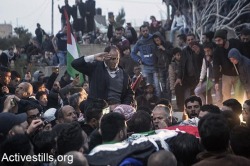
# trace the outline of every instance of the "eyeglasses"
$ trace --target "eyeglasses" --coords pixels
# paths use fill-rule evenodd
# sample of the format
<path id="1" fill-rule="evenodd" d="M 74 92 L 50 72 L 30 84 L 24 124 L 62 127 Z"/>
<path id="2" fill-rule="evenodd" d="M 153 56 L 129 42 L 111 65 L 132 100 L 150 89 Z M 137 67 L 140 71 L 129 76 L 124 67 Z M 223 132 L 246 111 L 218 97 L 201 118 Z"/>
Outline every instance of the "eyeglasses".
<path id="1" fill-rule="evenodd" d="M 41 118 L 42 116 L 41 112 L 40 114 L 39 112 L 38 114 L 29 116 L 28 118 L 33 120 L 34 119 Z"/>
<path id="2" fill-rule="evenodd" d="M 199 105 L 195 105 L 191 106 L 187 106 L 187 109 L 190 109 L 195 108 L 196 109 L 200 107 Z"/>

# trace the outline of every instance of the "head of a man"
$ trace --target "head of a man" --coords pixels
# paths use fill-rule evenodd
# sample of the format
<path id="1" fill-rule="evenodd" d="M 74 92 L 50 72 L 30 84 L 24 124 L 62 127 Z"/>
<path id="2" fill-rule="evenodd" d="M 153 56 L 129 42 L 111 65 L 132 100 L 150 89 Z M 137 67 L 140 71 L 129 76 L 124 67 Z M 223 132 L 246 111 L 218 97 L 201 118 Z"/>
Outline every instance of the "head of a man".
<path id="1" fill-rule="evenodd" d="M 84 112 L 84 116 L 88 125 L 89 125 L 94 129 L 99 127 L 99 122 L 101 118 L 105 112 L 106 111 L 104 110 L 108 108 L 108 104 L 105 100 L 99 99 L 95 99 L 91 100 L 87 100 L 85 105 Z"/>
<path id="2" fill-rule="evenodd" d="M 214 35 L 214 40 L 216 44 L 218 47 L 223 47 L 221 48 L 225 47 L 225 45 L 227 41 L 227 30 L 221 29 L 219 30 L 217 30 Z"/>
<path id="3" fill-rule="evenodd" d="M 202 42 L 202 43 L 211 42 L 212 42 L 212 40 L 214 36 L 214 32 L 210 31 L 208 32 L 207 32 L 203 34 L 202 35 L 202 40 L 201 38 Z"/>
<path id="4" fill-rule="evenodd" d="M 57 147 L 58 153 L 59 155 L 63 155 L 71 151 L 78 151 L 82 153 L 86 152 L 87 149 L 88 151 L 88 146 L 86 145 L 87 141 L 87 136 L 85 132 L 83 131 L 82 130 L 79 123 L 77 122 L 74 122 L 67 124 L 64 128 L 59 134 L 57 138 Z"/>
<path id="5" fill-rule="evenodd" d="M 240 38 L 241 42 L 246 43 L 248 43 L 250 40 L 250 29 L 243 29 L 240 34 Z"/>
<path id="6" fill-rule="evenodd" d="M 185 34 L 181 34 L 177 36 L 177 40 L 178 46 L 182 47 L 183 46 L 185 45 L 187 40 L 187 36 Z"/>
<path id="7" fill-rule="evenodd" d="M 216 114 L 220 114 L 221 112 L 221 111 L 218 106 L 212 104 L 209 104 L 201 106 L 199 114 L 199 118 L 201 118 L 207 114 L 210 113 Z"/>
<path id="8" fill-rule="evenodd" d="M 196 96 L 193 95 L 193 96 L 188 97 L 185 101 L 185 110 L 187 114 L 190 119 L 193 118 L 198 117 L 200 112 L 200 109 L 202 105 L 202 102 L 200 97 Z"/>
<path id="9" fill-rule="evenodd" d="M 171 165 L 172 166 L 177 166 L 177 161 L 175 157 L 172 152 L 164 150 L 159 150 L 161 151 L 155 152 L 152 154 L 150 156 L 148 160 L 148 166 L 154 166 L 158 165 L 165 166 Z"/>
<path id="10" fill-rule="evenodd" d="M 121 39 L 123 35 L 123 27 L 117 27 L 115 30 L 115 38 L 117 39 Z"/>
<path id="11" fill-rule="evenodd" d="M 140 28 L 140 32 L 143 37 L 146 38 L 149 36 L 149 31 L 148 26 L 144 25 L 143 24 Z"/>
<path id="12" fill-rule="evenodd" d="M 11 71 L 11 77 L 10 86 L 13 87 L 17 87 L 21 80 L 21 75 L 16 71 Z"/>
<path id="13" fill-rule="evenodd" d="M 153 39 L 155 44 L 158 46 L 162 45 L 162 41 L 160 37 L 157 35 L 153 35 Z"/>
<path id="14" fill-rule="evenodd" d="M 77 121 L 77 115 L 75 110 L 72 106 L 68 105 L 66 105 L 60 108 L 60 109 L 56 111 L 55 115 L 58 122 L 59 123 L 70 123 L 74 121 Z"/>
<path id="15" fill-rule="evenodd" d="M 116 112 L 110 112 L 112 113 L 105 114 L 101 119 L 100 127 L 102 136 L 103 142 L 109 142 L 114 141 L 119 142 L 125 140 L 127 137 L 127 127 L 124 115 L 121 114 Z"/>
<path id="16" fill-rule="evenodd" d="M 4 86 L 10 85 L 9 84 L 11 80 L 11 72 L 8 68 L 1 66 L 0 69 L 0 84 L 2 84 Z"/>
<path id="17" fill-rule="evenodd" d="M 27 116 L 27 121 L 29 125 L 30 125 L 33 120 L 40 119 L 42 118 L 42 116 L 38 109 L 36 105 L 30 104 L 32 105 L 30 105 L 25 108 Z"/>
<path id="18" fill-rule="evenodd" d="M 192 49 L 194 53 L 198 55 L 201 51 L 201 48 L 198 42 L 197 41 L 193 41 L 190 43 L 191 49 Z"/>
<path id="19" fill-rule="evenodd" d="M 242 114 L 243 118 L 243 122 L 244 120 L 249 128 L 250 126 L 250 99 L 249 99 L 245 101 L 243 105 L 243 110 Z"/>
<path id="20" fill-rule="evenodd" d="M 23 123 L 26 122 L 27 118 L 26 114 L 24 113 L 20 114 L 16 114 L 7 112 L 4 112 L 0 113 L 0 138 L 1 144 L 4 139 L 5 141 L 5 138 L 18 134 L 24 134 L 25 132 Z"/>
<path id="21" fill-rule="evenodd" d="M 41 106 L 46 107 L 48 102 L 47 93 L 43 91 L 41 91 L 36 94 L 36 98 Z"/>
<path id="22" fill-rule="evenodd" d="M 18 98 L 23 99 L 30 97 L 33 93 L 33 86 L 29 83 L 27 82 L 23 82 L 21 83 L 16 87 L 15 94 Z"/>
<path id="23" fill-rule="evenodd" d="M 236 99 L 232 98 L 227 100 L 226 100 L 222 103 L 223 105 L 221 108 L 222 111 L 231 111 L 235 113 L 239 116 L 242 112 L 242 107 L 241 103 Z"/>
<path id="24" fill-rule="evenodd" d="M 61 88 L 59 81 L 55 81 L 53 85 L 52 90 L 53 91 L 58 93 Z"/>
<path id="25" fill-rule="evenodd" d="M 156 129 L 160 129 L 165 128 L 171 125 L 172 121 L 172 111 L 169 109 L 170 108 L 162 104 L 160 104 L 156 106 L 155 107 L 152 112 L 153 123 L 155 128 Z"/>
<path id="26" fill-rule="evenodd" d="M 205 55 L 205 57 L 207 61 L 211 61 L 213 58 L 213 45 L 210 41 L 210 43 L 205 43 L 203 44 L 203 48 Z"/>
<path id="27" fill-rule="evenodd" d="M 230 133 L 230 145 L 234 153 L 234 154 L 245 157 L 249 159 L 250 157 L 250 131 L 248 127 L 242 126 L 237 126 L 233 128 Z"/>
<path id="28" fill-rule="evenodd" d="M 231 62 L 236 65 L 237 64 L 240 62 L 241 62 L 242 57 L 241 59 L 242 56 L 238 49 L 234 48 L 233 48 L 231 49 L 230 49 L 228 53 L 228 57 Z"/>
<path id="29" fill-rule="evenodd" d="M 119 49 L 115 46 L 109 46 L 105 48 L 104 52 L 108 52 L 111 57 L 108 59 L 104 59 L 104 61 L 107 66 L 110 70 L 116 70 L 118 66 L 120 58 L 120 54 Z"/>
<path id="30" fill-rule="evenodd" d="M 44 91 L 45 93 L 46 89 L 45 83 L 37 81 L 36 81 L 32 83 L 34 93 L 36 94 L 37 92 Z"/>
<path id="31" fill-rule="evenodd" d="M 195 35 L 193 34 L 188 34 L 187 37 L 187 41 L 186 41 L 188 46 L 191 48 L 192 48 L 191 42 L 192 43 L 194 40 L 195 42 Z"/>
<path id="32" fill-rule="evenodd" d="M 176 48 L 173 49 L 173 56 L 174 60 L 179 61 L 181 60 L 181 53 L 182 53 L 181 49 L 176 47 Z"/>
<path id="33" fill-rule="evenodd" d="M 229 145 L 230 130 L 226 119 L 221 115 L 215 114 L 208 114 L 201 118 L 198 124 L 198 129 L 201 140 L 201 143 L 207 151 L 212 152 L 222 152 L 226 151 Z"/>

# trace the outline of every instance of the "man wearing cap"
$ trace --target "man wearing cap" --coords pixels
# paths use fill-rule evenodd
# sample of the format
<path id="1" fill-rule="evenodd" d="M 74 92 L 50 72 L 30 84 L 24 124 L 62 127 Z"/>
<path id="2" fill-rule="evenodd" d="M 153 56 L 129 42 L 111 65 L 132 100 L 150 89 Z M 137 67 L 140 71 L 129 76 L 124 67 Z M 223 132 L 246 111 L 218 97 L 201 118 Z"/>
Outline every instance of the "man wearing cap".
<path id="1" fill-rule="evenodd" d="M 2 112 L 4 113 L 0 113 L 0 142 L 2 142 L 8 136 L 14 135 L 17 134 L 23 134 L 25 133 L 24 129 L 21 125 L 22 123 L 26 121 L 27 117 L 25 113 L 15 115 L 15 114 L 7 112 Z"/>
<path id="2" fill-rule="evenodd" d="M 215 80 L 215 88 L 218 92 L 219 88 L 219 80 L 222 73 L 222 89 L 223 101 L 228 99 L 231 98 L 231 93 L 232 85 L 234 88 L 234 92 L 237 92 L 236 88 L 238 83 L 239 83 L 239 74 L 237 68 L 230 61 L 228 57 L 228 53 L 231 48 L 237 48 L 239 51 L 240 45 L 240 41 L 236 39 L 231 39 L 227 40 L 227 30 L 222 29 L 215 31 L 214 39 L 217 46 L 214 51 L 213 62 L 213 68 Z M 240 101 L 242 101 L 243 93 L 238 95 L 234 96 Z"/>

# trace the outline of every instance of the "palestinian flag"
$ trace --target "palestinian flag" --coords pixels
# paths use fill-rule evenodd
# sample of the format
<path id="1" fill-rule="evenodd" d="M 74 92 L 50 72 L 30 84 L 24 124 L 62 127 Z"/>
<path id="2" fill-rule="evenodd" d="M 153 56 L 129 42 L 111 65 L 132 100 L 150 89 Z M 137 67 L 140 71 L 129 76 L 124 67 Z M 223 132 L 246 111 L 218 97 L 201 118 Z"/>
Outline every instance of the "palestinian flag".
<path id="1" fill-rule="evenodd" d="M 79 58 L 80 52 L 79 48 L 76 42 L 76 40 L 72 32 L 71 26 L 70 24 L 68 15 L 66 10 L 64 10 L 65 18 L 66 18 L 67 28 L 67 60 L 67 71 L 72 78 L 74 78 L 79 75 L 80 79 L 80 83 L 83 83 L 83 75 L 76 70 L 71 66 L 71 62 L 75 59 Z"/>

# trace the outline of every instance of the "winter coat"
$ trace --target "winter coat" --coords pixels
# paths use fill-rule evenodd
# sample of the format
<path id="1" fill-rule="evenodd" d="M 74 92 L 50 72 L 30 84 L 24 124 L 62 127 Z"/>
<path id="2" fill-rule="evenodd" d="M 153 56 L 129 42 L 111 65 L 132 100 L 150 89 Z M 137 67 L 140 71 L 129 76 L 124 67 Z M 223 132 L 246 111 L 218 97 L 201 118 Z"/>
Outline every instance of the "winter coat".
<path id="1" fill-rule="evenodd" d="M 156 69 L 168 69 L 168 67 L 172 58 L 171 55 L 172 49 L 173 47 L 170 42 L 166 41 L 165 40 L 161 34 L 159 33 L 161 32 L 157 32 L 153 34 L 153 38 L 155 37 L 159 37 L 161 39 L 162 45 L 165 49 L 163 52 L 163 50 L 158 48 L 158 44 L 157 46 L 155 42 L 154 41 L 155 45 L 155 48 L 153 52 L 154 64 Z"/>
<path id="2" fill-rule="evenodd" d="M 229 52 L 228 54 L 228 58 L 233 58 L 237 60 L 238 61 L 238 65 L 237 63 L 236 66 L 238 70 L 240 80 L 244 87 L 247 92 L 250 92 L 250 71 L 249 73 L 250 67 L 250 59 L 247 58 L 240 53 L 236 48 L 232 48 Z"/>

